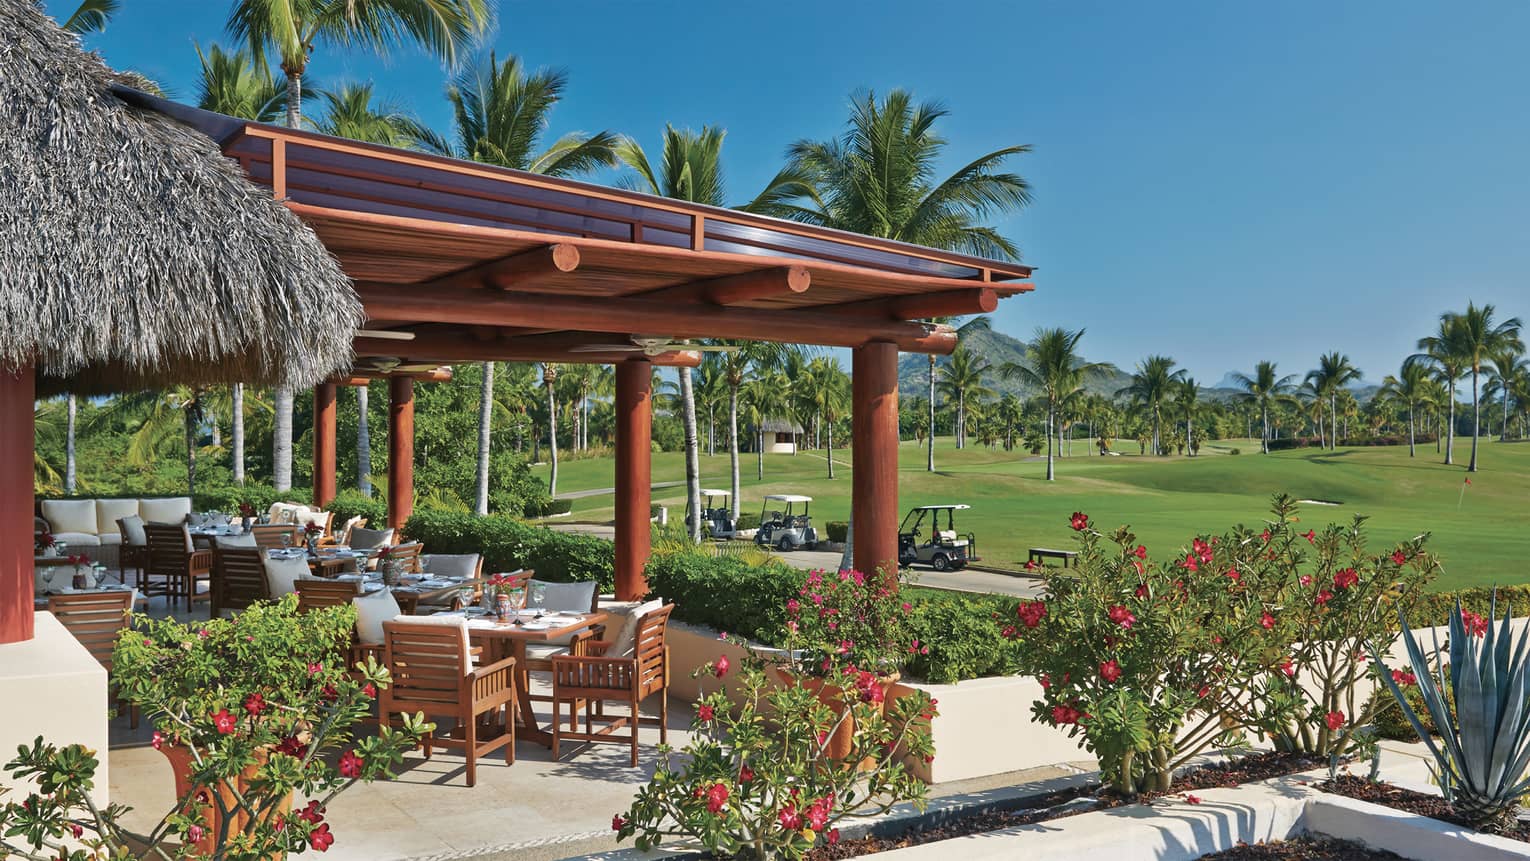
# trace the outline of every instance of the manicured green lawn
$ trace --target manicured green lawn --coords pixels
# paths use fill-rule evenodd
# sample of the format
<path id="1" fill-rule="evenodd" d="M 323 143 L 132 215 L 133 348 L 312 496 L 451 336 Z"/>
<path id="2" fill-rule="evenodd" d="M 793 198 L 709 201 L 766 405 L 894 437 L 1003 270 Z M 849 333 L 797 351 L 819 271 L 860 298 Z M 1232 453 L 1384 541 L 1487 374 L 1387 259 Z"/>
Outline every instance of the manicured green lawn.
<path id="1" fill-rule="evenodd" d="M 1150 458 L 1135 456 L 1136 444 L 1116 443 L 1121 457 L 1092 457 L 1089 442 L 1075 442 L 1073 457 L 1058 459 L 1056 482 L 1045 482 L 1045 463 L 1022 454 L 971 447 L 957 452 L 949 439 L 941 439 L 936 450 L 938 473 L 926 473 L 923 449 L 910 441 L 900 447 L 900 511 L 917 504 L 949 502 L 973 505 L 957 525 L 975 531 L 985 563 L 1014 569 L 1032 546 L 1070 547 L 1069 513 L 1082 509 L 1104 527 L 1127 522 L 1155 555 L 1164 559 L 1198 532 L 1219 532 L 1236 523 L 1256 523 L 1266 515 L 1270 494 L 1286 491 L 1297 498 L 1340 501 L 1341 507 L 1304 505 L 1303 522 L 1313 526 L 1347 520 L 1354 513 L 1369 515 L 1372 539 L 1379 547 L 1428 530 L 1446 569 L 1434 589 L 1530 582 L 1530 443 L 1481 442 L 1480 470 L 1464 488 L 1464 466 L 1443 466 L 1431 443 L 1410 460 L 1406 447 L 1299 450 L 1260 456 L 1256 440 L 1217 441 L 1201 458 Z M 796 492 L 814 496 L 814 521 L 843 520 L 849 515 L 850 451 L 837 450 L 837 478 L 827 480 L 822 452 L 765 456 L 765 481 L 757 481 L 755 455 L 741 456 L 743 511 L 758 511 L 765 492 Z M 612 486 L 612 461 L 594 457 L 560 464 L 560 492 Z M 575 519 L 605 521 L 613 516 L 610 494 L 577 500 Z M 654 482 L 682 480 L 684 471 L 680 453 L 654 454 Z M 728 456 L 702 457 L 703 486 L 728 487 Z M 655 502 L 683 509 L 683 487 L 655 490 Z M 1457 460 L 1465 464 L 1470 439 L 1457 442 Z M 1226 454 L 1231 447 L 1242 448 L 1239 457 Z"/>

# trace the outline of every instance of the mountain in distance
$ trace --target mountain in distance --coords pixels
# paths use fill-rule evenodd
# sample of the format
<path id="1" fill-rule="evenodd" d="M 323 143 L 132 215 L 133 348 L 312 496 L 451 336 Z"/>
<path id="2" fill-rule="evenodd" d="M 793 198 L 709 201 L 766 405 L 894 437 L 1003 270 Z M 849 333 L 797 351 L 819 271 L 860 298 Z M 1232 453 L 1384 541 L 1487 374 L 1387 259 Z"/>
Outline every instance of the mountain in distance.
<path id="1" fill-rule="evenodd" d="M 965 335 L 962 341 L 962 348 L 986 359 L 994 369 L 1007 362 L 1024 363 L 1028 346 L 1026 342 L 996 330 L 974 330 Z M 901 400 L 926 396 L 929 370 L 928 357 L 922 354 L 901 354 L 899 360 L 899 394 Z M 1000 395 L 1011 393 L 1023 398 L 1034 396 L 1038 391 L 1018 380 L 1006 380 L 991 370 L 984 377 L 985 384 Z M 1096 377 L 1085 384 L 1086 390 L 1110 396 L 1129 383 L 1129 373 L 1117 372 Z M 938 368 L 949 363 L 949 356 L 937 356 L 937 380 L 940 380 Z"/>

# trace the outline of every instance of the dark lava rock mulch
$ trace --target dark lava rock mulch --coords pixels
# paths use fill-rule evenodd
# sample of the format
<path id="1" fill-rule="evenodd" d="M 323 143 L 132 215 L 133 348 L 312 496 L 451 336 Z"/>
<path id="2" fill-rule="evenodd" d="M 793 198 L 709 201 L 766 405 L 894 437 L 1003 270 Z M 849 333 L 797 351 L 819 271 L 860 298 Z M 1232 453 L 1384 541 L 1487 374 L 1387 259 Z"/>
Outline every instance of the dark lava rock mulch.
<path id="1" fill-rule="evenodd" d="M 1337 839 L 1304 837 L 1290 840 L 1251 845 L 1245 844 L 1223 852 L 1203 856 L 1201 861 L 1401 861 L 1401 857 L 1389 851 L 1371 849 L 1360 844 Z"/>
<path id="2" fill-rule="evenodd" d="M 1472 823 L 1457 814 L 1441 796 L 1416 792 L 1382 782 L 1373 783 L 1351 776 L 1342 776 L 1335 780 L 1326 781 L 1316 786 L 1321 790 L 1448 822 L 1470 829 Z M 1516 819 L 1513 826 L 1506 830 L 1491 832 L 1497 835 L 1530 843 L 1530 824 Z"/>
<path id="3" fill-rule="evenodd" d="M 807 861 L 837 861 L 862 855 L 1035 823 L 1131 804 L 1148 803 L 1157 798 L 1173 796 L 1216 787 L 1229 787 L 1316 768 L 1326 764 L 1315 759 L 1288 753 L 1266 753 L 1239 758 L 1227 763 L 1202 767 L 1182 774 L 1169 793 L 1145 793 L 1134 798 L 1124 798 L 1096 783 L 1058 791 L 1026 800 L 1027 807 L 1015 810 L 993 810 L 969 814 L 929 826 L 918 826 L 897 834 L 843 840 L 833 845 L 821 845 L 807 854 Z M 1352 856 L 1358 859 L 1387 856 Z"/>

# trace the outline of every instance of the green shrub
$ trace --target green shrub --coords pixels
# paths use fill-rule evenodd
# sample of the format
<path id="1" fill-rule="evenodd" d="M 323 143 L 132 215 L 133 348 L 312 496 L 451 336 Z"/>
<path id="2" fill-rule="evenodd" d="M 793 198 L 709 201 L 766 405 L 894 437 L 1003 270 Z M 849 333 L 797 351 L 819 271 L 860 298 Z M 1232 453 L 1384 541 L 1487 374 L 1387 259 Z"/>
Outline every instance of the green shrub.
<path id="1" fill-rule="evenodd" d="M 843 543 L 847 540 L 849 524 L 843 521 L 829 521 L 824 524 L 827 540 L 831 542 Z"/>
<path id="2" fill-rule="evenodd" d="M 543 510 L 543 515 L 548 516 L 569 514 L 572 510 L 573 504 L 573 500 L 567 499 L 552 499 L 547 502 Z"/>
<path id="3" fill-rule="evenodd" d="M 275 502 L 311 503 L 311 491 L 300 488 L 283 491 L 277 491 L 269 485 L 255 483 L 219 485 L 207 485 L 199 482 L 193 501 L 193 511 L 208 511 L 215 510 L 227 513 L 237 513 L 240 502 L 248 502 L 254 506 L 258 514 L 266 513 Z"/>
<path id="4" fill-rule="evenodd" d="M 966 595 L 931 589 L 907 588 L 902 597 L 913 605 L 909 626 L 917 641 L 916 654 L 911 655 L 907 665 L 909 672 L 933 684 L 948 684 L 981 677 L 1012 675 L 1018 673 L 1021 648 L 1018 641 L 1003 637 L 995 618 L 1014 618 L 1018 603 L 1016 599 L 995 595 L 970 594 Z"/>
<path id="5" fill-rule="evenodd" d="M 340 492 L 328 505 L 327 510 L 333 512 L 333 525 L 336 530 L 340 529 L 346 521 L 355 516 L 365 517 L 370 528 L 380 528 L 387 520 L 387 504 L 381 496 L 367 496 L 356 489 L 348 489 Z"/>
<path id="6" fill-rule="evenodd" d="M 759 527 L 760 521 L 759 513 L 744 512 L 739 514 L 736 520 L 736 528 L 740 530 L 755 529 Z"/>
<path id="7" fill-rule="evenodd" d="M 538 579 L 563 582 L 597 580 L 601 592 L 610 592 L 614 586 L 614 544 L 596 536 L 558 532 L 499 515 L 481 517 L 454 512 L 422 511 L 414 514 L 405 525 L 405 534 L 412 540 L 422 541 L 428 553 L 483 553 L 485 572 L 505 571 L 523 568 L 534 570 Z"/>
<path id="8" fill-rule="evenodd" d="M 1241 448 L 1234 447 L 1229 450 L 1229 455 L 1241 455 Z"/>
<path id="9" fill-rule="evenodd" d="M 675 602 L 675 619 L 705 626 L 772 645 L 779 645 L 786 637 L 787 601 L 796 597 L 806 580 L 806 573 L 775 560 L 756 566 L 737 556 L 710 556 L 697 552 L 656 553 L 650 558 L 645 572 L 651 594 Z"/>

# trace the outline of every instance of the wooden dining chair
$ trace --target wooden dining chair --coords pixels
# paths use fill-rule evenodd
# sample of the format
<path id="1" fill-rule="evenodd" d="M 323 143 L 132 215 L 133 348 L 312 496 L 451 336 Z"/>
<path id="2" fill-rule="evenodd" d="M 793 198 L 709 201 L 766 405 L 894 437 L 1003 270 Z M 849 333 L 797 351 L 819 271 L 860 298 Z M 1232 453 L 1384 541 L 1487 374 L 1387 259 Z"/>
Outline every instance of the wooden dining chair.
<path id="1" fill-rule="evenodd" d="M 110 679 L 114 647 L 121 632 L 130 626 L 134 593 L 130 590 L 89 593 L 55 595 L 48 597 L 48 609 L 106 670 Z M 137 708 L 127 704 L 131 727 L 136 728 L 138 724 Z M 119 709 L 125 704 L 119 698 Z"/>
<path id="2" fill-rule="evenodd" d="M 299 610 L 304 612 L 320 608 L 347 605 L 356 597 L 360 595 L 361 582 L 354 580 L 299 579 L 295 584 L 299 602 Z"/>
<path id="3" fill-rule="evenodd" d="M 159 590 L 172 606 L 176 599 L 184 596 L 188 613 L 196 600 L 210 600 L 210 594 L 199 590 L 199 585 L 211 579 L 213 557 L 212 550 L 195 550 L 186 524 L 146 523 L 144 527 L 147 547 L 147 564 L 145 570 L 145 595 L 155 590 L 154 577 L 163 578 L 164 582 Z"/>
<path id="4" fill-rule="evenodd" d="M 425 758 L 430 759 L 435 745 L 464 749 L 467 786 L 475 786 L 477 759 L 504 747 L 506 765 L 515 763 L 515 659 L 511 657 L 480 667 L 472 666 L 466 621 L 462 619 L 440 622 L 441 617 L 402 617 L 384 623 L 384 659 L 393 683 L 381 692 L 380 715 L 391 724 L 397 714 L 423 712 L 430 718 L 453 718 L 455 725 L 447 736 L 433 733 L 422 738 Z"/>
<path id="5" fill-rule="evenodd" d="M 328 545 L 350 546 L 353 532 L 357 528 L 364 527 L 368 521 L 365 516 L 358 515 L 348 519 L 340 530 L 334 532 L 332 536 L 321 543 Z"/>
<path id="6" fill-rule="evenodd" d="M 404 562 L 404 572 L 409 573 L 421 573 L 420 559 L 424 545 L 420 542 L 411 542 L 393 546 L 384 551 L 377 559 L 378 567 L 386 560 L 398 560 Z"/>
<path id="7" fill-rule="evenodd" d="M 296 547 L 303 545 L 303 535 L 301 527 L 290 524 L 261 524 L 252 526 L 251 531 L 255 538 L 257 547 L 263 550 L 276 549 L 288 546 Z M 290 537 L 287 542 L 282 541 L 284 535 Z"/>
<path id="8" fill-rule="evenodd" d="M 562 739 L 590 742 L 627 742 L 630 746 L 632 767 L 638 766 L 638 728 L 643 723 L 658 724 L 661 744 L 667 743 L 667 701 L 668 671 L 666 637 L 667 621 L 675 605 L 671 604 L 647 613 L 638 620 L 631 656 L 607 656 L 615 643 L 608 641 L 591 641 L 584 646 L 585 655 L 554 656 L 552 660 L 554 716 L 553 725 L 553 757 L 557 762 Z M 583 732 L 563 729 L 558 714 L 565 703 L 572 709 L 582 704 L 585 719 Z M 644 718 L 640 712 L 640 703 L 655 693 L 659 694 L 659 718 Z M 627 703 L 629 714 L 606 715 L 603 705 L 609 702 Z M 631 730 L 627 735 L 616 735 L 622 727 Z"/>
<path id="9" fill-rule="evenodd" d="M 220 548 L 215 550 L 211 591 L 211 618 L 218 618 L 224 610 L 244 610 L 257 601 L 271 600 L 271 595 L 264 562 L 266 551 L 256 548 Z"/>

